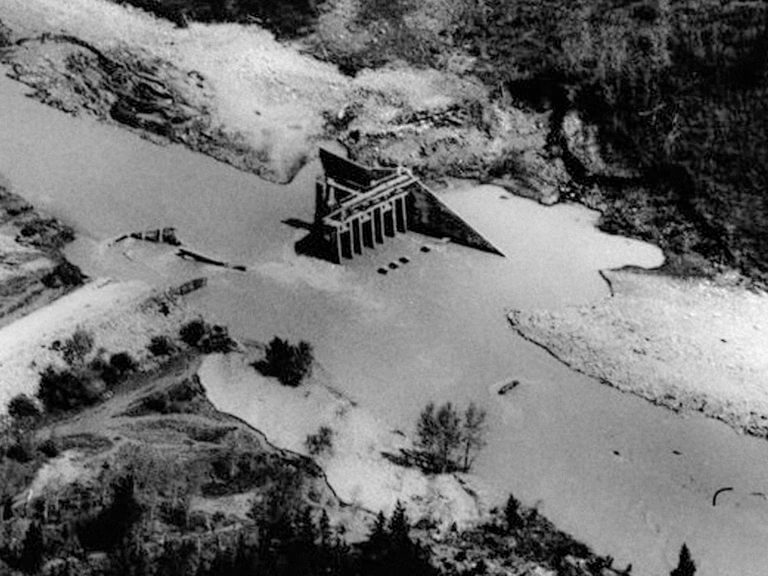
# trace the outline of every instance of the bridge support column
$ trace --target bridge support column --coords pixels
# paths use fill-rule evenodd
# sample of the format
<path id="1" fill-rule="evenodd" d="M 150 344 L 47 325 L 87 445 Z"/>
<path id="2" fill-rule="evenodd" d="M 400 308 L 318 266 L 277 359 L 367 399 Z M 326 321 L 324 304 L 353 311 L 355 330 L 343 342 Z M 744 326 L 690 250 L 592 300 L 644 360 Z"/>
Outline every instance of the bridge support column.
<path id="1" fill-rule="evenodd" d="M 350 223 L 352 234 L 352 240 L 353 248 L 354 252 L 358 254 L 362 254 L 362 236 L 360 222 L 358 218 L 353 218 Z"/>
<path id="2" fill-rule="evenodd" d="M 404 233 L 407 231 L 407 222 L 406 213 L 405 198 L 401 197 L 395 200 L 395 211 L 396 227 L 399 232 Z"/>
<path id="3" fill-rule="evenodd" d="M 367 247 L 374 248 L 374 234 L 372 214 L 370 212 L 368 215 L 370 218 L 361 222 L 363 244 Z"/>
<path id="4" fill-rule="evenodd" d="M 341 231 L 335 227 L 333 235 L 332 249 L 332 253 L 335 259 L 335 264 L 341 264 L 343 258 L 342 247 L 342 235 Z"/>
<path id="5" fill-rule="evenodd" d="M 350 229 L 340 232 L 339 236 L 341 248 L 341 253 L 344 258 L 350 259 L 353 257 L 352 242 L 352 234 Z"/>
<path id="6" fill-rule="evenodd" d="M 395 236 L 395 224 L 394 207 L 392 204 L 388 204 L 386 207 L 382 207 L 383 212 L 383 216 L 384 232 L 386 236 L 391 237 Z"/>
<path id="7" fill-rule="evenodd" d="M 373 219 L 374 233 L 375 241 L 380 244 L 384 242 L 384 225 L 382 209 L 381 207 L 376 207 L 373 212 Z"/>

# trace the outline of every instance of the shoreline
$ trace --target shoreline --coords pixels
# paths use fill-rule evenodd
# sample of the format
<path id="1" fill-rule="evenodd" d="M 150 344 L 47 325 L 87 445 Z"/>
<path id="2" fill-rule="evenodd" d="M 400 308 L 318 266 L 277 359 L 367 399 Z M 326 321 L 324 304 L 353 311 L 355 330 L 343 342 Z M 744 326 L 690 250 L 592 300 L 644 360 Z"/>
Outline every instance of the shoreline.
<path id="1" fill-rule="evenodd" d="M 512 310 L 507 316 L 510 326 L 520 337 L 542 349 L 568 368 L 622 392 L 635 395 L 655 405 L 682 415 L 698 413 L 727 425 L 736 432 L 759 438 L 768 438 L 768 390 L 759 385 L 759 377 L 764 368 L 749 334 L 742 330 L 742 320 L 760 312 L 768 315 L 768 299 L 764 295 L 695 280 L 658 275 L 650 276 L 630 270 L 616 270 L 601 273 L 613 290 L 611 296 L 589 307 L 572 306 L 561 312 L 526 310 Z M 728 364 L 727 356 L 720 355 L 708 365 L 710 381 L 718 380 L 707 388 L 699 384 L 697 365 L 716 353 L 705 338 L 695 331 L 675 330 L 673 324 L 686 319 L 702 330 L 720 330 L 724 335 L 719 341 L 738 346 L 733 354 L 743 361 L 738 365 Z M 713 306 L 708 310 L 682 306 L 678 300 L 692 298 L 692 290 L 700 290 Z M 691 356 L 688 360 L 664 348 L 674 342 L 675 346 Z M 723 321 L 713 327 L 705 316 L 707 312 Z M 667 288 L 668 298 L 660 297 L 655 305 L 656 291 Z M 664 322 L 661 317 L 671 317 L 672 321 Z M 664 371 L 674 361 L 672 370 Z"/>

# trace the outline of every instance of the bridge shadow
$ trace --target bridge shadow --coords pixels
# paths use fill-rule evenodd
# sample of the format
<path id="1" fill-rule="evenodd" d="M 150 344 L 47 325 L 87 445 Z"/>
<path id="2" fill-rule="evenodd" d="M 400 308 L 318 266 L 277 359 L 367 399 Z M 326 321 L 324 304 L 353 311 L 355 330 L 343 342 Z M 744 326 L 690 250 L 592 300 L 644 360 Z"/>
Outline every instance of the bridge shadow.
<path id="1" fill-rule="evenodd" d="M 329 247 L 326 242 L 316 230 L 313 224 L 297 218 L 287 218 L 281 222 L 293 228 L 308 231 L 308 234 L 303 237 L 294 244 L 295 251 L 299 255 L 322 259 L 328 261 L 332 261 L 329 254 Z"/>
<path id="2" fill-rule="evenodd" d="M 300 219 L 291 217 L 281 221 L 282 223 L 287 225 L 293 228 L 306 230 L 311 231 L 314 229 L 313 223 L 304 221 Z"/>

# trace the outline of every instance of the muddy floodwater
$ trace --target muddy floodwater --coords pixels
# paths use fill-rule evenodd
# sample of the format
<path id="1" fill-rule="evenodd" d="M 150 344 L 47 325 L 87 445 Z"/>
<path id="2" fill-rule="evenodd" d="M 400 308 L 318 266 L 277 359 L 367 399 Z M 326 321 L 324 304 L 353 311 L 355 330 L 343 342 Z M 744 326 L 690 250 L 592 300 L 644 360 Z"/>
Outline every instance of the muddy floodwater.
<path id="1" fill-rule="evenodd" d="M 196 276 L 209 276 L 209 287 L 192 297 L 195 304 L 225 323 L 238 338 L 265 340 L 276 334 L 313 343 L 317 357 L 339 388 L 377 415 L 408 431 L 426 401 L 476 402 L 489 409 L 489 443 L 477 462 L 476 473 L 501 497 L 510 491 L 602 554 L 613 554 L 619 567 L 632 561 L 634 574 L 648 576 L 668 573 L 684 540 L 688 544 L 703 576 L 765 574 L 768 554 L 768 442 L 737 435 L 723 424 L 697 417 L 683 418 L 572 372 L 541 349 L 517 337 L 507 324 L 506 311 L 512 308 L 553 307 L 595 301 L 610 296 L 598 270 L 626 265 L 654 267 L 663 257 L 653 246 L 598 232 L 594 227 L 597 214 L 575 205 L 546 208 L 491 187 L 460 187 L 444 195 L 445 201 L 506 253 L 506 259 L 410 234 L 395 239 L 342 267 L 296 255 L 292 245 L 307 233 L 286 220 L 311 221 L 317 165 L 308 165 L 290 186 L 273 185 L 176 146 L 163 147 L 85 118 L 72 118 L 24 97 L 25 87 L 4 78 L 0 80 L 0 171 L 21 195 L 77 228 L 80 235 L 68 255 L 91 276 L 141 278 L 162 287 Z M 181 239 L 202 253 L 248 267 L 244 273 L 178 260 L 169 248 L 109 242 L 123 232 L 175 225 Z M 499 387 L 515 378 L 521 384 L 501 397 Z M 734 487 L 712 506 L 712 493 L 724 486 Z"/>

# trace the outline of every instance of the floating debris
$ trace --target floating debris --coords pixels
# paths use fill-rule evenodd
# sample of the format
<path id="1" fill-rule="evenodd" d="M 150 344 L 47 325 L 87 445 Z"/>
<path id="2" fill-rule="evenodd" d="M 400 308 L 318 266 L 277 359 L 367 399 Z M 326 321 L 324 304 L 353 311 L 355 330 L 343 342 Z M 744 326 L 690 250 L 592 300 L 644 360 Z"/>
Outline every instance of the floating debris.
<path id="1" fill-rule="evenodd" d="M 179 246 L 182 244 L 176 235 L 176 229 L 173 227 L 163 227 L 165 228 L 153 229 L 145 231 L 133 232 L 129 234 L 125 234 L 116 239 L 113 243 L 118 243 L 129 238 L 156 243 L 162 243 L 174 246 Z"/>
<path id="2" fill-rule="evenodd" d="M 715 493 L 714 493 L 712 501 L 712 506 L 716 506 L 718 495 L 724 492 L 730 491 L 732 491 L 735 489 L 732 487 L 726 487 L 718 489 Z"/>
<path id="3" fill-rule="evenodd" d="M 226 262 L 214 259 L 181 247 L 177 252 L 177 255 L 184 259 L 188 259 L 207 264 L 242 271 L 246 270 L 245 266 L 239 265 L 232 265 Z"/>
<path id="4" fill-rule="evenodd" d="M 497 393 L 500 395 L 504 395 L 518 387 L 520 384 L 520 380 L 513 380 L 505 384 L 500 387 Z"/>

